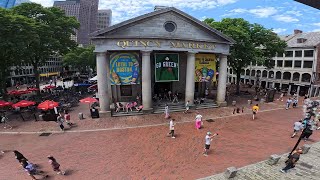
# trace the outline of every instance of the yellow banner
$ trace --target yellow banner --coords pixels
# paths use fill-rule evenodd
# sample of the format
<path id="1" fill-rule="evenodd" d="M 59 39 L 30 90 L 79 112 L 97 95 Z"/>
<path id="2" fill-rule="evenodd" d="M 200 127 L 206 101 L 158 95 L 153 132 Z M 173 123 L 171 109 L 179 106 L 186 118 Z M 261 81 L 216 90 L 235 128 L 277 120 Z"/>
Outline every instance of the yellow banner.
<path id="1" fill-rule="evenodd" d="M 43 73 L 38 76 L 42 77 L 47 77 L 57 75 L 59 75 L 59 72 L 53 72 L 49 73 Z"/>
<path id="2" fill-rule="evenodd" d="M 213 54 L 196 54 L 195 57 L 195 82 L 208 82 L 213 81 L 211 82 L 216 82 L 216 56 Z"/>

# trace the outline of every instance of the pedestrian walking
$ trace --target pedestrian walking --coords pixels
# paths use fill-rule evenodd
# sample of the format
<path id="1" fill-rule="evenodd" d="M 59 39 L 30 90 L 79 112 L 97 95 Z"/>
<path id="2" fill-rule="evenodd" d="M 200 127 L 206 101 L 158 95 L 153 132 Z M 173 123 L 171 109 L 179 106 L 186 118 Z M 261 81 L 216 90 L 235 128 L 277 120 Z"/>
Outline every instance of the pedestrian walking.
<path id="1" fill-rule="evenodd" d="M 5 124 L 4 125 L 5 130 L 7 128 L 12 129 L 12 127 L 8 122 L 8 117 L 7 119 L 6 115 L 3 115 L 1 119 L 1 123 Z"/>
<path id="2" fill-rule="evenodd" d="M 55 172 L 57 172 L 57 174 L 65 175 L 65 172 L 60 169 L 60 165 L 57 161 L 53 156 L 50 155 L 46 157 L 49 159 L 49 163 L 52 167 Z"/>
<path id="3" fill-rule="evenodd" d="M 171 138 L 175 138 L 174 133 L 175 122 L 174 124 L 175 119 L 171 119 L 169 123 L 169 129 L 170 131 L 168 135 L 170 136 L 171 134 Z"/>
<path id="4" fill-rule="evenodd" d="M 211 136 L 211 132 L 207 132 L 206 136 L 205 137 L 205 144 L 204 151 L 203 155 L 206 156 L 208 156 L 208 152 L 210 148 L 211 142 L 213 137 L 218 135 L 218 133 L 216 133 L 212 135 Z"/>
<path id="5" fill-rule="evenodd" d="M 190 107 L 189 106 L 189 100 L 188 100 L 185 105 L 186 110 L 184 112 L 185 114 L 188 113 Z"/>
<path id="6" fill-rule="evenodd" d="M 257 104 L 252 107 L 253 117 L 252 115 L 254 121 L 256 115 L 259 110 L 259 105 Z"/>
<path id="7" fill-rule="evenodd" d="M 289 156 L 289 158 L 286 162 L 285 161 L 286 165 L 283 169 L 279 170 L 283 173 L 287 173 L 288 170 L 294 168 L 300 157 L 300 154 L 302 154 L 302 149 L 300 148 L 298 149 L 297 150 L 293 152 L 293 154 Z"/>
<path id="8" fill-rule="evenodd" d="M 20 163 L 23 161 L 27 161 L 28 163 L 28 159 L 26 158 L 25 157 L 23 154 L 16 150 L 13 151 L 13 152 L 15 156 L 15 157 L 19 162 Z"/>
<path id="9" fill-rule="evenodd" d="M 41 175 L 43 180 L 44 177 L 45 178 L 46 178 L 49 176 L 47 175 L 42 174 L 45 172 L 38 170 L 36 165 L 31 163 L 24 160 L 25 161 L 21 161 L 20 163 L 21 165 L 28 174 L 33 180 L 38 180 L 35 177 L 35 175 Z"/>
<path id="10" fill-rule="evenodd" d="M 195 125 L 196 129 L 199 129 L 197 130 L 201 129 L 202 123 L 202 114 L 201 116 L 199 112 L 197 112 L 197 114 L 195 118 Z"/>
<path id="11" fill-rule="evenodd" d="M 294 123 L 294 131 L 291 137 L 292 138 L 294 138 L 296 134 L 302 130 L 303 130 L 304 126 L 302 123 L 304 121 L 300 120 Z"/>
<path id="12" fill-rule="evenodd" d="M 289 97 L 286 103 L 286 110 L 288 110 L 289 109 L 292 102 L 292 99 L 290 98 Z"/>
<path id="13" fill-rule="evenodd" d="M 173 94 L 173 99 L 172 103 L 176 103 L 174 102 L 179 103 L 178 98 L 178 94 Z"/>
<path id="14" fill-rule="evenodd" d="M 69 111 L 65 111 L 64 118 L 64 119 L 69 127 L 71 128 L 74 124 L 70 121 L 71 119 L 71 117 L 69 113 L 67 112 Z"/>
<path id="15" fill-rule="evenodd" d="M 312 125 L 311 125 L 308 123 L 306 123 L 305 127 L 302 132 L 301 137 L 301 139 L 304 139 L 304 141 L 307 141 L 309 138 L 313 133 Z"/>
<path id="16" fill-rule="evenodd" d="M 62 132 L 63 130 L 64 132 L 64 127 L 63 123 L 64 121 L 62 116 L 60 112 L 57 118 L 57 122 Z"/>
<path id="17" fill-rule="evenodd" d="M 295 108 L 297 107 L 298 103 L 298 99 L 296 98 L 293 99 L 293 103 L 292 107 Z"/>
<path id="18" fill-rule="evenodd" d="M 166 119 L 170 118 L 169 109 L 169 107 L 166 103 L 165 106 L 165 119 Z"/>
<path id="19" fill-rule="evenodd" d="M 283 94 L 283 91 L 280 95 L 278 100 L 283 101 L 284 92 Z"/>

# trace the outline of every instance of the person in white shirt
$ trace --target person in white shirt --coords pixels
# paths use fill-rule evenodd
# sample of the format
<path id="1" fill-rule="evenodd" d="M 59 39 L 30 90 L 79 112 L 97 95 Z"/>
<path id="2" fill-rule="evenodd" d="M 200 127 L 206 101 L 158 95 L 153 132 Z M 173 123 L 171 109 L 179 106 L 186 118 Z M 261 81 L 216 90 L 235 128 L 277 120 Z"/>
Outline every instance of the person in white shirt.
<path id="1" fill-rule="evenodd" d="M 291 98 L 289 98 L 286 103 L 286 110 L 288 110 L 292 102 Z"/>
<path id="2" fill-rule="evenodd" d="M 164 109 L 165 113 L 165 117 L 167 120 L 170 116 L 169 111 L 169 107 L 166 103 L 165 107 L 165 111 Z"/>
<path id="3" fill-rule="evenodd" d="M 204 151 L 203 155 L 206 156 L 208 156 L 208 152 L 210 148 L 211 142 L 213 137 L 218 135 L 218 133 L 216 133 L 212 135 L 211 136 L 211 132 L 207 132 L 207 135 L 205 137 L 205 144 Z"/>
<path id="4" fill-rule="evenodd" d="M 302 120 L 298 120 L 300 121 L 294 123 L 294 132 L 291 137 L 292 138 L 294 138 L 297 133 L 302 130 L 303 130 L 304 126 L 302 123 Z"/>
<path id="5" fill-rule="evenodd" d="M 169 135 L 171 135 L 171 138 L 175 138 L 174 134 L 174 130 L 175 122 L 174 124 L 175 119 L 171 119 L 169 123 L 169 131 L 170 129 Z"/>
<path id="6" fill-rule="evenodd" d="M 189 109 L 189 100 L 188 100 L 185 105 L 186 110 L 184 112 L 185 114 L 188 113 Z"/>
<path id="7" fill-rule="evenodd" d="M 202 114 L 201 116 L 199 112 L 198 112 L 195 119 L 196 123 L 195 125 L 198 130 L 201 128 L 202 124 Z"/>

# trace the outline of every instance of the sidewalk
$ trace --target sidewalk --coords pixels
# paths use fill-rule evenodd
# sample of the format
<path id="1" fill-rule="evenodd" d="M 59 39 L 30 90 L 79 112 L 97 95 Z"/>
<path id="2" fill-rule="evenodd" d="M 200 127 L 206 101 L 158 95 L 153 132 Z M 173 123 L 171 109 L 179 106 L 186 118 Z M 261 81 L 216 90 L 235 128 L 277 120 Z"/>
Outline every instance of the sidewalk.
<path id="1" fill-rule="evenodd" d="M 235 178 L 232 178 L 232 180 L 250 180 L 250 179 L 254 180 L 258 179 L 269 180 L 283 179 L 287 180 L 291 179 L 292 180 L 320 180 L 320 155 L 319 157 L 320 151 L 320 142 L 318 142 L 313 144 L 310 150 L 307 154 L 302 154 L 295 168 L 290 170 L 286 173 L 281 173 L 279 170 L 285 167 L 285 162 L 289 153 L 283 154 L 280 160 L 277 164 L 272 166 L 267 164 L 265 160 L 258 163 L 246 166 L 239 169 Z M 198 180 L 221 180 L 228 179 L 224 176 L 224 172 L 216 175 L 200 179 Z"/>

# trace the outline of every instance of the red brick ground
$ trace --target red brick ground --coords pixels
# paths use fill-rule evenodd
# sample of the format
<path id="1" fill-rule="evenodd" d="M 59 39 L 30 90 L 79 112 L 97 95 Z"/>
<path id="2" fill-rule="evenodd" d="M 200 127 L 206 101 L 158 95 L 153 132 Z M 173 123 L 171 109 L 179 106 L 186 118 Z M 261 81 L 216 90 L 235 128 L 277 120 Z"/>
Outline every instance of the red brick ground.
<path id="1" fill-rule="evenodd" d="M 30 161 L 40 164 L 43 170 L 50 172 L 54 179 L 93 179 L 97 180 L 112 179 L 193 179 L 207 176 L 224 171 L 227 167 L 234 166 L 239 167 L 263 160 L 276 153 L 280 154 L 290 151 L 297 139 L 290 139 L 293 123 L 302 116 L 302 109 L 292 109 L 288 110 L 278 110 L 259 113 L 257 120 L 252 120 L 250 114 L 219 119 L 212 123 L 205 123 L 205 128 L 199 131 L 194 128 L 194 123 L 181 123 L 176 126 L 177 139 L 166 137 L 168 126 L 162 126 L 116 130 L 93 132 L 54 134 L 48 137 L 40 137 L 36 135 L 0 135 L 1 149 L 9 150 L 16 149 L 22 152 Z M 143 125 L 150 121 L 153 123 L 164 122 L 162 115 L 127 117 L 127 121 L 120 119 L 110 119 L 105 122 L 99 121 L 94 123 L 88 120 L 82 122 L 92 124 L 92 127 L 83 127 L 79 125 L 78 129 L 84 129 L 100 127 L 114 127 L 118 124 L 122 126 L 131 126 L 137 118 L 139 124 Z M 11 153 L 6 153 L 0 160 L 0 176 L 2 180 L 28 179 L 26 175 L 16 161 Z M 71 170 L 70 175 L 63 177 L 55 175 L 51 172 L 46 160 L 48 153 L 56 156 L 64 169 Z M 212 143 L 212 150 L 207 158 L 202 155 L 205 134 L 208 130 L 221 133 Z M 205 110 L 200 112 L 206 117 L 211 116 L 230 115 L 230 110 L 226 108 L 219 110 Z M 320 141 L 319 132 L 315 132 L 311 137 L 312 141 Z M 177 119 L 193 119 L 193 115 L 183 115 L 179 114 Z M 32 126 L 27 123 L 18 128 L 27 127 Z"/>

